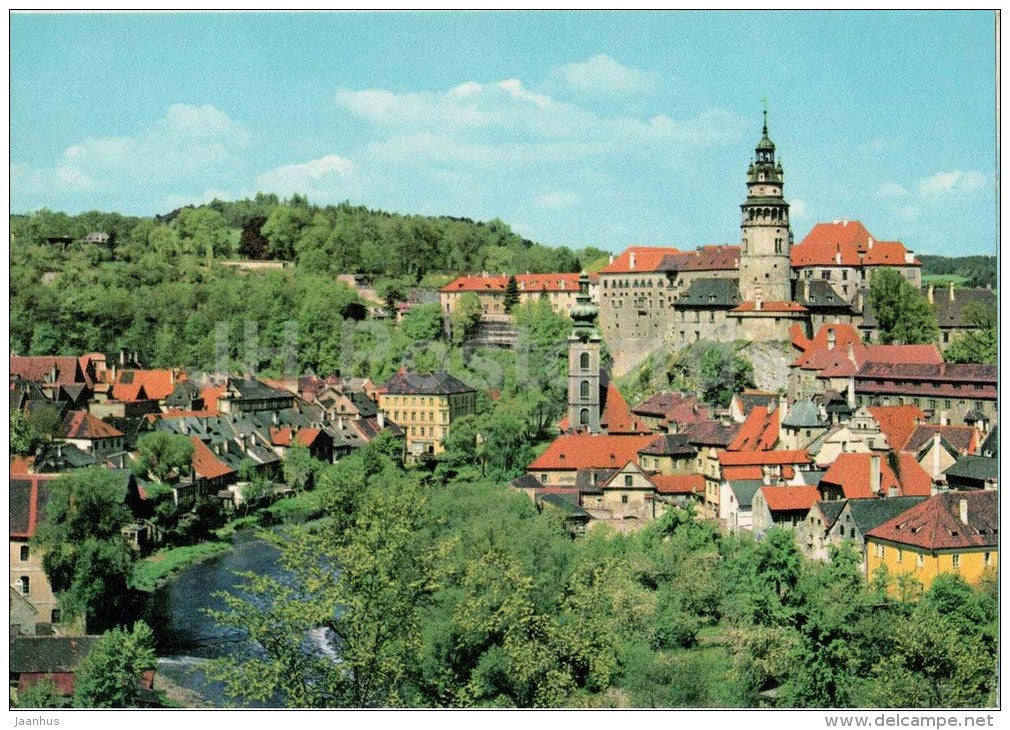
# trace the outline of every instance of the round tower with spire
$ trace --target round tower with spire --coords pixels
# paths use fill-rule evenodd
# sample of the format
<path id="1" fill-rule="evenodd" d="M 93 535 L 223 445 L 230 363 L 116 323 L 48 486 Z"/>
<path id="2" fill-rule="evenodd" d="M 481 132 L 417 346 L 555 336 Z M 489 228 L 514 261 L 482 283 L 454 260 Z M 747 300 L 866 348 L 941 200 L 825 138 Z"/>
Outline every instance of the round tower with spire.
<path id="1" fill-rule="evenodd" d="M 600 433 L 601 402 L 600 396 L 601 338 L 596 327 L 598 308 L 591 303 L 589 292 L 589 276 L 584 270 L 579 277 L 579 292 L 576 298 L 576 305 L 569 311 L 574 323 L 569 339 L 568 356 L 568 422 L 570 430 L 587 430 L 592 433 Z"/>
<path id="2" fill-rule="evenodd" d="M 768 135 L 767 109 L 765 109 L 762 136 L 755 149 L 755 155 L 747 169 L 747 197 L 741 206 L 742 216 L 741 251 L 739 273 L 740 297 L 745 301 L 788 301 L 792 298 L 790 252 L 792 237 L 789 221 L 789 205 L 783 197 L 784 176 L 781 161 L 776 162 L 774 144 Z"/>

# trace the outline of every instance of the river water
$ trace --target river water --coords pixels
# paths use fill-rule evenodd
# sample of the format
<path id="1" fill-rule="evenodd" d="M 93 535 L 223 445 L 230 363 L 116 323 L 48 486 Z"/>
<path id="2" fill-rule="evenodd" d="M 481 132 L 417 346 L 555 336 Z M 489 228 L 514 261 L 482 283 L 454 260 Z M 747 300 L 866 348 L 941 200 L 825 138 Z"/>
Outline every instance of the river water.
<path id="1" fill-rule="evenodd" d="M 242 579 L 235 572 L 250 571 L 259 574 L 279 574 L 278 553 L 271 545 L 256 537 L 255 529 L 236 532 L 233 541 L 233 550 L 182 570 L 174 580 L 153 593 L 147 602 L 144 617 L 156 635 L 158 661 L 156 671 L 181 687 L 196 693 L 213 706 L 224 707 L 236 704 L 225 695 L 221 683 L 208 681 L 201 668 L 208 659 L 225 656 L 239 647 L 244 634 L 235 630 L 220 627 L 205 613 L 205 609 L 224 609 L 225 605 L 218 592 L 235 592 Z"/>

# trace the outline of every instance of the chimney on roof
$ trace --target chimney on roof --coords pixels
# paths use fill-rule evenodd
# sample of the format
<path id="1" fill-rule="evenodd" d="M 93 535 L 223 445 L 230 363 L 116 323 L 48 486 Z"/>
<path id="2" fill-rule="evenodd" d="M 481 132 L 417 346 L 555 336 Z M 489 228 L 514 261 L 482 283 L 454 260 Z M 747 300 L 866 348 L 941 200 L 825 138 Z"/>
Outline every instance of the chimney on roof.
<path id="1" fill-rule="evenodd" d="M 949 300 L 952 302 L 956 301 L 955 300 L 954 287 L 954 284 L 952 280 L 950 283 L 949 281 Z"/>
<path id="2" fill-rule="evenodd" d="M 810 301 L 810 283 L 809 279 L 803 279 L 803 295 L 804 301 Z"/>
<path id="3" fill-rule="evenodd" d="M 609 264 L 612 264 L 615 258 L 613 253 L 610 253 L 609 256 Z"/>
<path id="4" fill-rule="evenodd" d="M 842 221 L 843 228 L 845 226 L 847 226 L 848 222 L 849 222 L 847 218 L 843 218 Z"/>
<path id="5" fill-rule="evenodd" d="M 850 342 L 847 346 L 847 357 L 853 365 L 858 368 L 858 363 L 855 356 L 854 349 L 854 343 Z"/>
<path id="6" fill-rule="evenodd" d="M 382 410 L 378 411 L 376 416 L 377 422 L 379 429 L 385 428 L 385 414 Z"/>
<path id="7" fill-rule="evenodd" d="M 933 434 L 933 473 L 932 475 L 934 479 L 938 479 L 941 473 L 940 456 L 940 441 L 941 437 L 938 432 Z"/>
<path id="8" fill-rule="evenodd" d="M 930 304 L 934 303 L 934 284 L 929 284 L 927 291 L 927 299 Z"/>
<path id="9" fill-rule="evenodd" d="M 878 496 L 881 489 L 881 477 L 880 456 L 876 454 L 872 454 L 870 458 L 870 472 L 869 477 L 870 481 L 869 485 L 872 496 Z"/>
<path id="10" fill-rule="evenodd" d="M 629 268 L 634 271 L 636 264 L 636 253 L 632 250 L 629 254 Z"/>
<path id="11" fill-rule="evenodd" d="M 854 378 L 855 377 L 849 377 L 847 385 L 847 398 L 846 398 L 849 408 L 855 408 Z"/>
<path id="12" fill-rule="evenodd" d="M 911 250 L 906 250 L 904 257 L 905 264 L 914 264 L 914 252 Z"/>
<path id="13" fill-rule="evenodd" d="M 842 261 L 842 259 L 840 249 L 841 248 L 836 245 L 836 249 L 835 260 L 836 265 L 841 265 Z"/>
<path id="14" fill-rule="evenodd" d="M 867 243 L 867 250 L 871 250 L 874 244 L 874 240 L 872 236 L 868 236 Z"/>
<path id="15" fill-rule="evenodd" d="M 177 376 L 177 372 L 175 368 L 171 368 L 169 372 L 170 372 L 170 384 L 174 386 L 176 384 Z"/>
<path id="16" fill-rule="evenodd" d="M 564 278 L 560 279 L 560 289 L 565 291 L 566 287 L 566 282 Z"/>
<path id="17" fill-rule="evenodd" d="M 55 361 L 54 361 L 50 369 L 49 382 L 55 383 L 57 379 L 58 371 L 57 365 Z"/>
<path id="18" fill-rule="evenodd" d="M 279 425 L 279 415 L 277 411 L 272 411 L 271 414 L 271 418 L 274 425 Z"/>
<path id="19" fill-rule="evenodd" d="M 525 290 L 526 283 L 525 280 L 519 282 L 519 289 L 521 290 Z"/>
<path id="20" fill-rule="evenodd" d="M 827 344 L 829 350 L 833 350 L 835 346 L 836 342 L 836 334 L 834 328 L 829 328 L 827 334 Z"/>
<path id="21" fill-rule="evenodd" d="M 959 501 L 959 518 L 962 523 L 967 526 L 969 524 L 968 519 L 968 506 L 967 499 L 961 498 Z"/>

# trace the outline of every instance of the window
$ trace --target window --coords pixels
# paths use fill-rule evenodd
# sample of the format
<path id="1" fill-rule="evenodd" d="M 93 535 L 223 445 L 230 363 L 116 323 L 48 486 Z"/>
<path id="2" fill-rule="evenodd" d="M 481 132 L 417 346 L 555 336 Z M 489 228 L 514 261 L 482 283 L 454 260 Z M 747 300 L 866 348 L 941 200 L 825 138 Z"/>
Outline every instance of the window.
<path id="1" fill-rule="evenodd" d="M 875 547 L 875 553 L 877 558 L 883 558 L 884 554 L 884 546 L 881 544 L 876 544 Z"/>
<path id="2" fill-rule="evenodd" d="M 542 473 L 541 476 L 541 483 L 545 485 L 548 481 L 548 474 L 546 473 Z"/>
<path id="3" fill-rule="evenodd" d="M 20 548 L 20 560 L 23 562 L 28 561 L 30 552 L 29 546 L 23 544 Z"/>
<path id="4" fill-rule="evenodd" d="M 992 553 L 987 551 L 984 555 L 984 563 L 986 567 L 992 566 L 993 562 L 992 561 Z"/>
<path id="5" fill-rule="evenodd" d="M 59 609 L 53 609 L 51 612 L 51 624 L 57 624 L 60 622 L 61 616 Z"/>
<path id="6" fill-rule="evenodd" d="M 955 553 L 952 557 L 952 564 L 955 569 L 960 569 L 960 555 Z"/>
<path id="7" fill-rule="evenodd" d="M 590 386 L 588 380 L 582 380 L 580 384 L 580 398 L 585 400 L 590 398 Z"/>
<path id="8" fill-rule="evenodd" d="M 901 549 L 897 549 L 897 553 L 896 562 L 899 563 L 899 564 L 903 562 L 903 553 Z"/>
<path id="9" fill-rule="evenodd" d="M 580 411 L 580 417 L 579 419 L 580 425 L 585 426 L 589 424 L 589 408 L 582 408 Z"/>
<path id="10" fill-rule="evenodd" d="M 629 474 L 628 474 L 624 476 L 624 483 L 626 487 L 632 487 L 633 485 L 633 476 Z"/>
<path id="11" fill-rule="evenodd" d="M 916 557 L 916 566 L 920 568 L 924 566 L 924 559 L 922 554 L 917 552 Z"/>
<path id="12" fill-rule="evenodd" d="M 23 595 L 28 595 L 30 590 L 30 580 L 28 576 L 21 576 L 19 579 L 19 589 Z"/>
<path id="13" fill-rule="evenodd" d="M 588 371 L 590 366 L 590 357 L 588 352 L 583 352 L 580 356 L 580 368 L 584 371 Z"/>
<path id="14" fill-rule="evenodd" d="M 621 500 L 623 505 L 628 503 L 628 495 L 622 495 Z"/>

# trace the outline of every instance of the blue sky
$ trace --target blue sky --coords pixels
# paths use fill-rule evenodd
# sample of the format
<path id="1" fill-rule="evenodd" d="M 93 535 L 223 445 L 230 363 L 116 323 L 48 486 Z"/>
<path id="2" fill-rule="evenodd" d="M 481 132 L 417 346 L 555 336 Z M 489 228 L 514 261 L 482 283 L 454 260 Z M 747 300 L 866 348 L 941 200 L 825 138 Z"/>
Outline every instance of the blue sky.
<path id="1" fill-rule="evenodd" d="M 589 12 L 250 14 L 16 14 L 11 21 L 11 204 L 16 213 L 45 207 L 72 212 L 97 209 L 147 215 L 218 197 L 232 200 L 260 191 L 307 193 L 314 203 L 350 201 L 401 212 L 503 219 L 524 235 L 547 244 L 621 249 L 629 244 L 690 246 L 736 242 L 746 167 L 760 133 L 761 97 L 768 96 L 771 134 L 783 159 L 797 242 L 817 220 L 860 219 L 879 240 L 900 239 L 919 253 L 995 253 L 994 19 L 989 12 Z"/>

